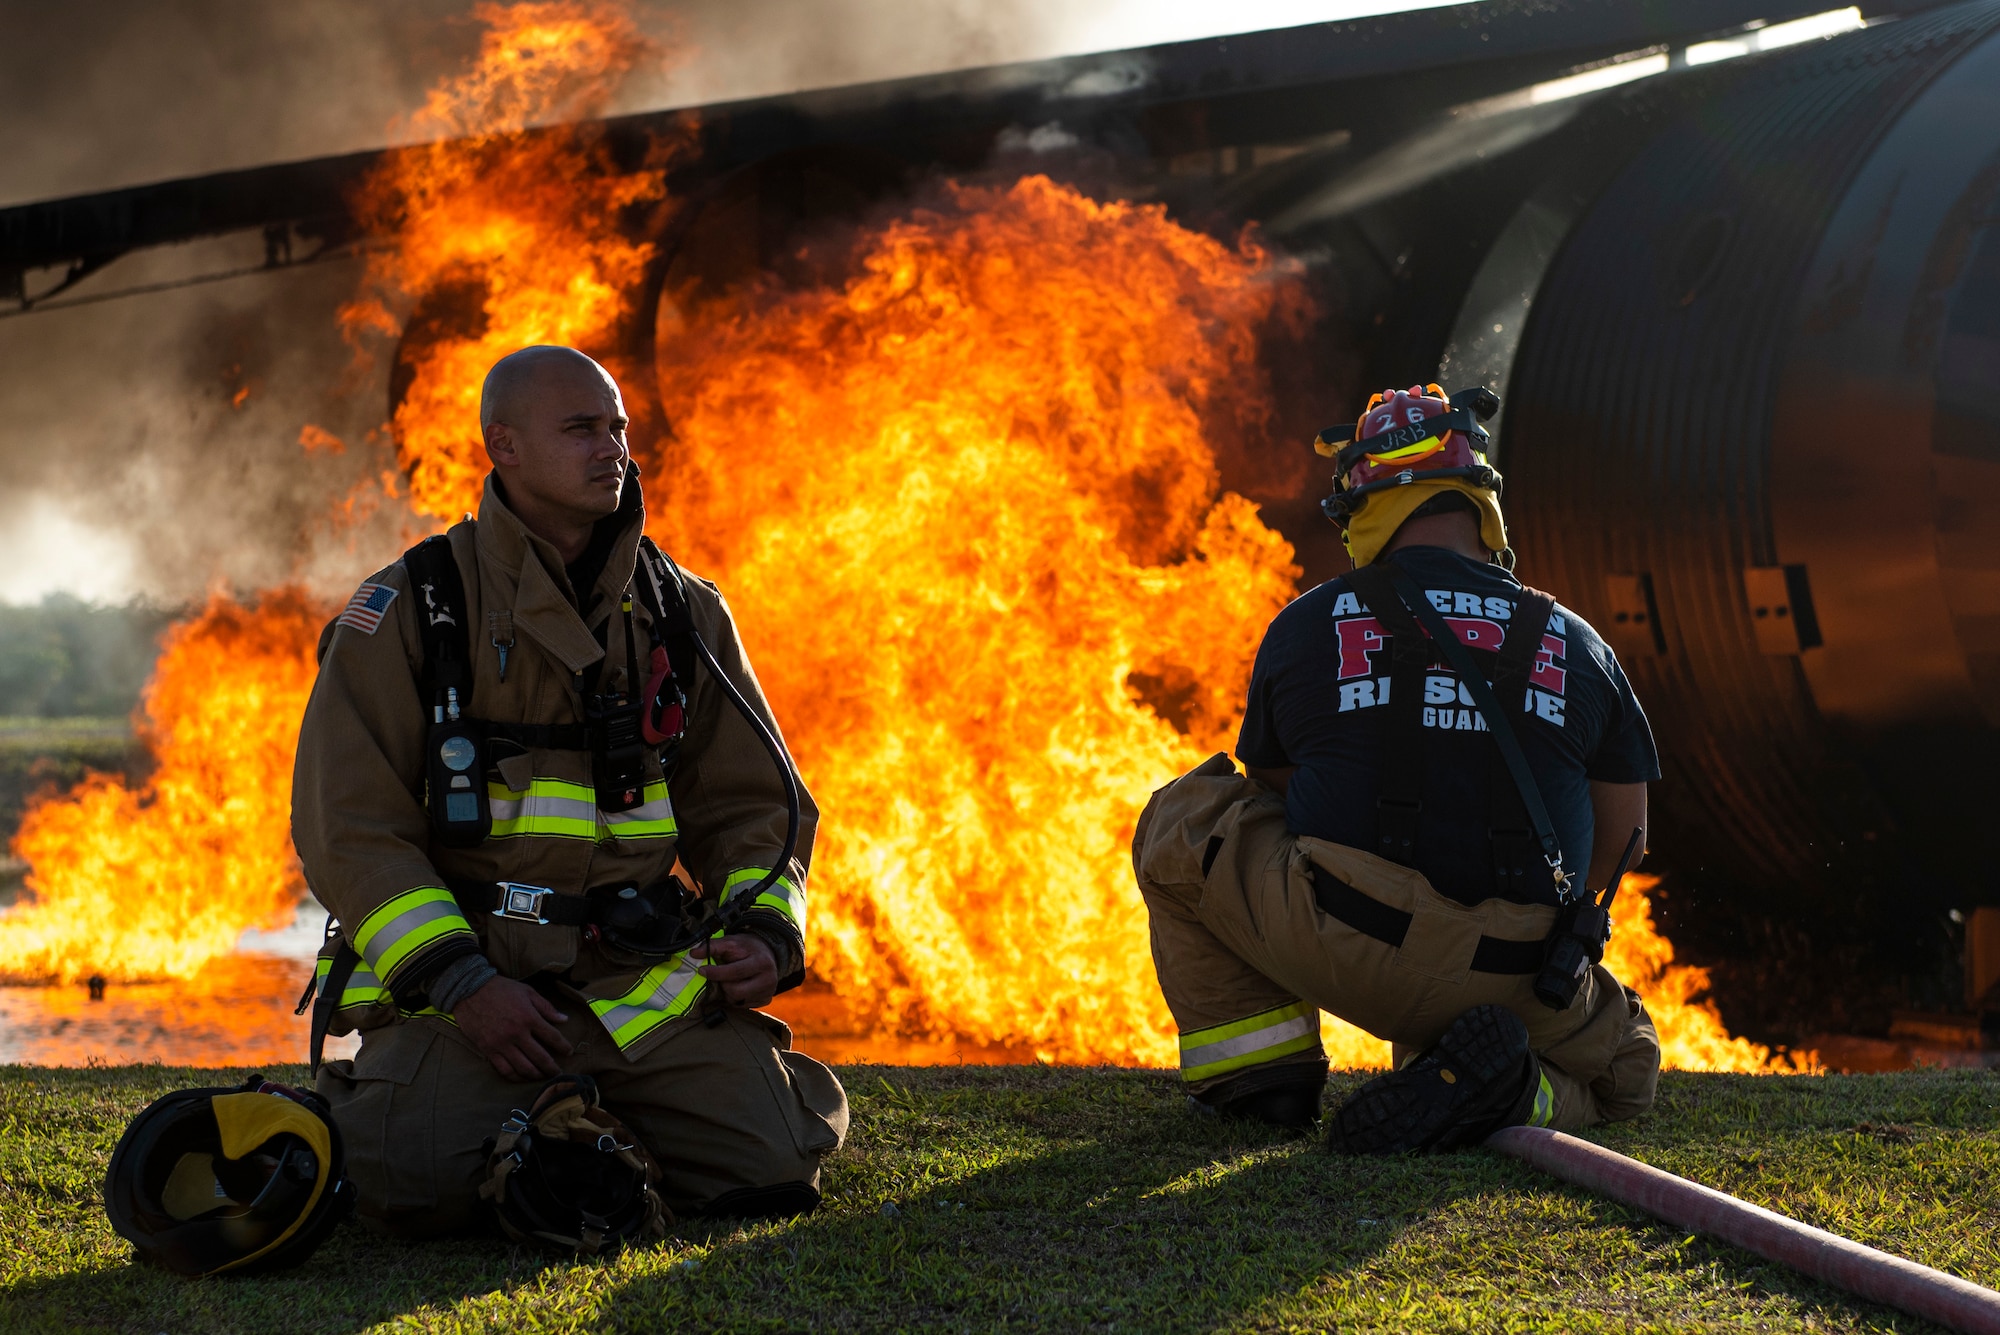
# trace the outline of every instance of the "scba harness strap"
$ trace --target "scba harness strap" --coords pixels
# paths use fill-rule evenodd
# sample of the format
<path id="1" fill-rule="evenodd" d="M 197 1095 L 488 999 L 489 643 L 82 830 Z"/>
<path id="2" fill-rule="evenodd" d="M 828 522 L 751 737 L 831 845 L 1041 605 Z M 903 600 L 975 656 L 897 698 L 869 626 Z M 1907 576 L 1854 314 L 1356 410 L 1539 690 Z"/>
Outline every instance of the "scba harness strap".
<path id="1" fill-rule="evenodd" d="M 685 728 L 685 710 L 693 696 L 696 655 L 692 614 L 681 582 L 667 578 L 667 559 L 650 537 L 641 537 L 633 583 L 653 623 L 642 727 L 653 745 L 677 743 Z M 447 535 L 435 535 L 407 551 L 402 561 L 422 602 L 418 617 L 423 656 L 419 671 L 420 685 L 432 708 L 449 708 L 453 691 L 461 711 L 470 705 L 472 686 L 467 602 L 462 575 Z M 586 750 L 591 746 L 589 724 L 521 724 L 479 720 L 488 737 L 541 749 Z M 672 696 L 663 694 L 669 679 L 674 689 Z"/>
<path id="2" fill-rule="evenodd" d="M 558 724 L 510 723 L 470 716 L 474 679 L 465 583 L 448 535 L 434 535 L 408 550 L 402 559 L 416 598 L 421 658 L 416 677 L 429 714 L 426 750 L 426 802 L 434 836 L 446 847 L 474 847 L 489 838 L 493 822 L 483 779 L 490 748 L 496 743 L 518 754 L 534 749 L 598 752 L 608 739 L 602 721 Z M 663 577 L 668 560 L 650 538 L 641 537 L 634 583 L 651 619 L 650 668 L 631 741 L 658 747 L 663 780 L 670 778 L 686 726 L 696 659 L 694 622 L 682 582 Z M 361 957 L 342 935 L 325 976 L 309 980 L 295 1013 L 312 1009 L 308 1061 L 316 1074 L 336 1011 Z M 547 909 L 581 911 L 582 903 L 546 896 Z M 338 936 L 338 924 L 329 918 L 328 937 Z"/>
<path id="3" fill-rule="evenodd" d="M 1491 827 L 1497 884 L 1529 886 L 1532 855 L 1521 852 L 1528 840 L 1500 825 L 1504 802 L 1502 772 L 1517 791 L 1516 810 L 1524 809 L 1553 885 L 1559 910 L 1550 934 L 1540 943 L 1481 937 L 1470 967 L 1480 972 L 1534 974 L 1533 995 L 1558 1012 L 1571 1006 L 1589 969 L 1601 960 L 1610 936 L 1610 904 L 1644 833 L 1636 828 L 1604 897 L 1576 893 L 1537 782 L 1494 685 L 1502 686 L 1514 711 L 1520 713 L 1534 658 L 1554 604 L 1546 595 L 1525 588 L 1499 655 L 1493 684 L 1480 673 L 1467 647 L 1407 574 L 1392 564 L 1359 566 L 1347 576 L 1351 587 L 1390 636 L 1394 656 L 1383 785 L 1380 797 L 1381 853 L 1392 861 L 1412 866 L 1421 804 L 1423 730 L 1417 702 L 1434 652 L 1441 652 L 1471 696 L 1497 748 Z M 1315 870 L 1315 899 L 1322 911 L 1375 938 L 1399 948 L 1410 926 L 1406 916 Z"/>
<path id="4" fill-rule="evenodd" d="M 1391 638 L 1392 670 L 1384 766 L 1378 797 L 1378 852 L 1405 867 L 1413 865 L 1422 800 L 1425 737 L 1420 712 L 1432 656 L 1441 652 L 1471 696 L 1496 746 L 1489 823 L 1497 885 L 1503 894 L 1531 889 L 1533 851 L 1537 846 L 1560 905 L 1569 902 L 1570 890 L 1561 847 L 1537 783 L 1513 729 L 1512 713 L 1521 710 L 1535 657 L 1555 604 L 1546 594 L 1524 588 L 1507 635 L 1498 652 L 1493 684 L 1479 671 L 1470 652 L 1408 576 L 1394 566 L 1367 565 L 1348 573 L 1349 585 Z M 1495 695 L 1495 684 L 1507 692 L 1505 703 Z"/>

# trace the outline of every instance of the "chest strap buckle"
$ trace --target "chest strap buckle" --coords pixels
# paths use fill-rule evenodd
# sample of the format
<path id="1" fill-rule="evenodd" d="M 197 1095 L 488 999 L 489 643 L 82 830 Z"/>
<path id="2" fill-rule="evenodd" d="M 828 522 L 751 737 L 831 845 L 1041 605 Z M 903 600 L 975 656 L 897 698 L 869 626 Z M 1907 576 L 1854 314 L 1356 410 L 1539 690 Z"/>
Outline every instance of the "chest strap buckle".
<path id="1" fill-rule="evenodd" d="M 529 922 L 539 925 L 549 925 L 549 919 L 543 915 L 543 901 L 555 891 L 549 888 L 520 883 L 502 881 L 497 883 L 501 893 L 501 904 L 492 911 L 492 916 Z"/>

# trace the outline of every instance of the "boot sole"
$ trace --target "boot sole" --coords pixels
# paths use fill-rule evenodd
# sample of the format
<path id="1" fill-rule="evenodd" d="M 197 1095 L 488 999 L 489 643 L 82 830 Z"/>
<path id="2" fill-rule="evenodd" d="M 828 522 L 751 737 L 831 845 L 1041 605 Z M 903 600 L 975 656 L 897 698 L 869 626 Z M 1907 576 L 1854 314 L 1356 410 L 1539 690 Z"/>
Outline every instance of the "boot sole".
<path id="1" fill-rule="evenodd" d="M 1486 1005 L 1471 1009 L 1453 1022 L 1430 1051 L 1406 1067 L 1369 1081 L 1336 1112 L 1329 1136 L 1329 1148 L 1349 1154 L 1374 1155 L 1426 1150 L 1435 1146 L 1467 1110 L 1485 1101 L 1497 1082 L 1517 1074 L 1529 1052 L 1527 1032 L 1519 1018 L 1502 1006 Z"/>

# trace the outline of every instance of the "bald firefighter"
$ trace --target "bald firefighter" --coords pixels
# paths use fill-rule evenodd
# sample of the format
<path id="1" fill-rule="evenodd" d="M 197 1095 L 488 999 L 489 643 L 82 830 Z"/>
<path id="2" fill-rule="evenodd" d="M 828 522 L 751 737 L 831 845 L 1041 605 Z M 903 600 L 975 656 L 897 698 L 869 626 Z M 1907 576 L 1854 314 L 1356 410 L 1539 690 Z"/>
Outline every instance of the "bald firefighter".
<path id="1" fill-rule="evenodd" d="M 681 572 L 642 536 L 646 515 L 618 384 L 599 364 L 570 348 L 529 347 L 498 362 L 484 381 L 480 419 L 490 464 L 479 512 L 365 581 L 319 642 L 320 672 L 303 720 L 294 781 L 293 833 L 311 890 L 338 923 L 320 959 L 314 1061 L 322 1034 L 361 1031 L 358 1056 L 318 1066 L 318 1084 L 342 1132 L 363 1218 L 403 1236 L 485 1230 L 501 1197 L 593 1226 L 585 1173 L 571 1165 L 544 1174 L 552 1200 L 498 1191 L 492 1144 L 516 1145 L 539 1092 L 596 1102 L 640 1143 L 604 1169 L 615 1177 L 650 1152 L 648 1195 L 681 1215 L 760 1216 L 797 1214 L 817 1204 L 820 1159 L 841 1143 L 849 1117 L 844 1092 L 828 1069 L 791 1049 L 787 1026 L 755 1009 L 803 979 L 806 871 L 816 822 L 718 590 Z"/>
<path id="2" fill-rule="evenodd" d="M 1375 395 L 1353 430 L 1329 429 L 1314 444 L 1339 470 L 1325 511 L 1342 529 L 1354 570 L 1292 601 L 1269 626 L 1257 656 L 1237 751 L 1247 775 L 1220 754 L 1155 794 L 1136 828 L 1134 855 L 1161 985 L 1179 1029 L 1184 1082 L 1197 1107 L 1302 1130 L 1317 1122 L 1327 1070 L 1318 1019 L 1324 1009 L 1395 1045 L 1395 1069 L 1363 1085 L 1331 1119 L 1329 1147 L 1354 1154 L 1441 1149 L 1478 1142 L 1500 1126 L 1530 1124 L 1566 1129 L 1636 1116 L 1653 1102 L 1661 1053 L 1643 1004 L 1601 962 L 1610 904 L 1598 902 L 1626 850 L 1643 846 L 1647 783 L 1660 777 L 1649 724 L 1612 652 L 1583 619 L 1515 579 L 1500 503 L 1501 478 L 1482 453 L 1498 398 L 1482 388 L 1451 397 L 1431 384 Z"/>

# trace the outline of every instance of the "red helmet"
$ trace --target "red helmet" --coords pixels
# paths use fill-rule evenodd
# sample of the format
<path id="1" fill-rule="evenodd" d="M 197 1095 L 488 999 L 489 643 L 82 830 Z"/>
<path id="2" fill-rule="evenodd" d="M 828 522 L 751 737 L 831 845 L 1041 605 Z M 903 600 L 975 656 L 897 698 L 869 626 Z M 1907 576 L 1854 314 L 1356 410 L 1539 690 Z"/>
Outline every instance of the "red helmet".
<path id="1" fill-rule="evenodd" d="M 1478 420 L 1491 417 L 1500 407 L 1499 397 L 1483 387 L 1462 391 L 1448 399 L 1439 385 L 1431 384 L 1375 393 L 1353 428 L 1327 428 L 1313 442 L 1316 452 L 1337 461 L 1336 493 L 1321 503 L 1332 522 L 1345 527 L 1370 494 L 1388 488 L 1460 477 L 1475 487 L 1500 493 L 1501 476 L 1484 457 L 1490 438 Z"/>

